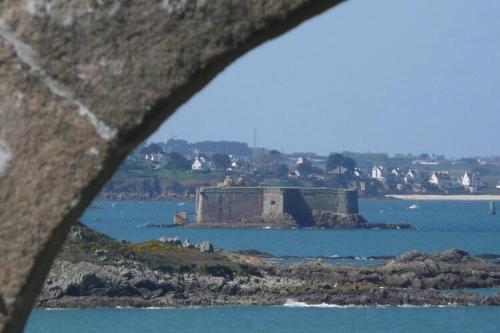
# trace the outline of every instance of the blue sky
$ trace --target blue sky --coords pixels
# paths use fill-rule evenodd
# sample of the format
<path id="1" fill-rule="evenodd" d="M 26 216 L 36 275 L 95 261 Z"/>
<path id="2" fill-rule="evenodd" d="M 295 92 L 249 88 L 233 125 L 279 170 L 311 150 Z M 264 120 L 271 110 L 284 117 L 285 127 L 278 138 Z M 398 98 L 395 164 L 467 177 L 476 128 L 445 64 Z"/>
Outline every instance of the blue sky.
<path id="1" fill-rule="evenodd" d="M 467 0 L 351 0 L 310 21 L 281 37 L 267 43 L 236 61 L 164 123 L 148 141 L 164 141 L 173 135 L 190 141 L 213 140 L 234 140 L 252 143 L 253 128 L 257 128 L 257 145 L 292 152 L 315 152 L 323 154 L 346 150 L 362 152 L 441 153 L 454 157 L 500 154 L 500 0 Z"/>

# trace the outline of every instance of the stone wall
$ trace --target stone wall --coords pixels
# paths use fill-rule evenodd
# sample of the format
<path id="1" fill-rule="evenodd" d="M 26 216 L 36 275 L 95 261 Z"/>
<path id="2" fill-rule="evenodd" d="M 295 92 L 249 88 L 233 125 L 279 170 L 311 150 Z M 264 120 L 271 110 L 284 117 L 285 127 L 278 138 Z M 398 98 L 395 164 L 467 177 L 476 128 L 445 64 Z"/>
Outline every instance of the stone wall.
<path id="1" fill-rule="evenodd" d="M 338 194 L 338 204 L 337 211 L 342 214 L 359 214 L 358 197 L 357 191 L 344 191 Z"/>
<path id="2" fill-rule="evenodd" d="M 357 192 L 354 190 L 349 190 L 317 189 L 311 189 L 305 188 L 300 190 L 303 197 L 311 209 L 321 211 L 334 211 L 340 214 L 355 214 L 359 213 L 358 206 Z"/>
<path id="3" fill-rule="evenodd" d="M 358 214 L 357 195 L 356 190 L 351 190 L 320 188 L 295 188 L 273 187 L 228 187 L 224 188 L 202 188 L 197 191 L 197 223 L 215 224 L 220 223 L 232 223 L 258 217 L 268 220 L 278 219 L 286 214 L 291 216 L 302 226 L 314 225 L 312 211 L 326 211 L 338 214 Z"/>
<path id="4" fill-rule="evenodd" d="M 263 193 L 262 188 L 254 188 L 234 187 L 232 188 L 206 188 L 198 190 L 196 211 L 197 211 L 196 223 L 218 223 L 232 221 L 241 218 L 248 218 L 262 215 L 263 211 Z"/>
<path id="5" fill-rule="evenodd" d="M 284 201 L 285 203 L 284 194 L 284 190 L 281 188 L 276 188 L 270 187 L 272 188 L 263 188 L 263 210 L 262 215 L 266 217 L 272 218 L 273 217 L 277 217 L 281 215 L 285 212 L 284 207 Z"/>
<path id="6" fill-rule="evenodd" d="M 309 226 L 314 225 L 314 222 L 312 214 L 312 210 L 310 205 L 304 198 L 301 192 L 301 189 L 287 189 L 284 194 L 284 198 L 285 204 L 284 211 L 288 214 L 292 216 L 296 221 L 299 221 L 302 226 Z"/>

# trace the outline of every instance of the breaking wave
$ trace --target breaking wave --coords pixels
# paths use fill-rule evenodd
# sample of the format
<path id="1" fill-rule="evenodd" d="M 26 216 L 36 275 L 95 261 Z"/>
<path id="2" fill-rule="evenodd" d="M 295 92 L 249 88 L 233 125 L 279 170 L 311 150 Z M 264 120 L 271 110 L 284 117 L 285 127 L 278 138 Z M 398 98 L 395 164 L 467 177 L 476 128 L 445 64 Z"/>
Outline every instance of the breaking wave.
<path id="1" fill-rule="evenodd" d="M 288 299 L 283 305 L 284 307 L 297 308 L 389 308 L 393 307 L 402 308 L 416 308 L 439 307 L 441 308 L 446 307 L 455 307 L 460 306 L 455 303 L 449 303 L 445 305 L 433 305 L 429 304 L 417 305 L 406 304 L 400 305 L 373 305 L 375 306 L 367 305 L 356 305 L 352 304 L 346 305 L 342 305 L 322 303 L 318 304 L 310 304 L 303 302 L 296 301 L 292 299 Z"/>
<path id="2" fill-rule="evenodd" d="M 346 308 L 359 307 L 361 306 L 353 305 L 340 305 L 323 303 L 317 304 L 310 304 L 303 302 L 296 301 L 292 299 L 287 299 L 287 300 L 283 305 L 283 306 L 288 307 L 300 307 L 321 308 Z"/>

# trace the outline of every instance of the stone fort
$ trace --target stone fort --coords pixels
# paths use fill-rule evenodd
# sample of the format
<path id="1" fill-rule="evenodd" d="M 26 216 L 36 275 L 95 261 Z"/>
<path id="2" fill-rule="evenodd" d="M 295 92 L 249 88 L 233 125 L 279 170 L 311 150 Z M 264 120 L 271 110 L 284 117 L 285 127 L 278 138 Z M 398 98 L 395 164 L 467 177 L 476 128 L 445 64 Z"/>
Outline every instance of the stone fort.
<path id="1" fill-rule="evenodd" d="M 332 226 L 340 221 L 353 220 L 359 221 L 357 190 L 320 188 L 276 187 L 207 187 L 198 189 L 196 195 L 196 224 L 201 225 L 233 224 L 242 226 L 263 223 L 290 224 L 300 226 Z"/>

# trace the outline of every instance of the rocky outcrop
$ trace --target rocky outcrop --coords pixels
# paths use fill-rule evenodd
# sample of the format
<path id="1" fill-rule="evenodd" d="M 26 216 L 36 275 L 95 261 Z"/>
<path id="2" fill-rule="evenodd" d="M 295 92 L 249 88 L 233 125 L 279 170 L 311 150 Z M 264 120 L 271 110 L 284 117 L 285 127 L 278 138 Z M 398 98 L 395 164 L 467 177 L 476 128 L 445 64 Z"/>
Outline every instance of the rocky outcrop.
<path id="1" fill-rule="evenodd" d="M 187 200 L 194 201 L 195 197 L 194 194 L 197 186 L 203 186 L 208 183 L 213 184 L 220 180 L 220 176 L 216 175 L 209 175 L 199 180 L 196 178 L 186 180 L 176 179 L 171 179 L 155 175 L 155 171 L 151 170 L 143 175 L 138 176 L 130 172 L 119 170 L 106 184 L 97 198 L 109 200 Z"/>
<path id="2" fill-rule="evenodd" d="M 412 226 L 408 224 L 398 224 L 376 223 L 370 223 L 360 214 L 337 214 L 333 212 L 327 211 L 313 211 L 312 216 L 316 227 L 334 229 L 408 229 Z"/>
<path id="3" fill-rule="evenodd" d="M 153 270 L 138 263 L 125 265 L 102 265 L 83 262 L 74 264 L 64 261 L 54 268 L 47 280 L 42 293 L 37 300 L 38 307 L 149 306 L 169 306 L 258 304 L 262 305 L 283 304 L 289 299 L 310 303 L 324 303 L 344 305 L 441 305 L 453 304 L 500 305 L 500 296 L 485 297 L 473 292 L 454 292 L 453 289 L 498 287 L 500 283 L 499 266 L 484 263 L 481 259 L 466 254 L 462 255 L 460 250 L 453 250 L 446 253 L 434 255 L 409 253 L 380 266 L 354 266 L 326 265 L 319 262 L 295 265 L 262 264 L 239 274 L 219 274 L 223 271 L 211 270 L 209 274 L 189 273 L 165 273 Z M 450 254 L 456 257 L 450 259 Z"/>
<path id="4" fill-rule="evenodd" d="M 275 216 L 260 216 L 241 218 L 233 220 L 228 220 L 221 222 L 208 222 L 188 224 L 186 227 L 197 228 L 214 228 L 218 227 L 231 228 L 263 228 L 280 229 L 303 228 L 341 229 L 411 229 L 411 224 L 370 223 L 360 214 L 339 214 L 329 211 L 313 211 L 312 216 L 312 223 L 305 226 L 300 224 L 290 214 L 282 214 Z"/>
<path id="5" fill-rule="evenodd" d="M 464 293 L 459 291 L 465 289 L 500 287 L 500 264 L 487 262 L 462 250 L 453 249 L 437 254 L 423 254 L 415 251 L 391 258 L 380 264 L 367 266 L 327 264 L 320 259 L 297 264 L 279 264 L 270 260 L 274 256 L 256 251 L 228 252 L 219 250 L 214 252 L 212 243 L 205 241 L 195 246 L 176 237 L 163 237 L 159 240 L 136 244 L 119 242 L 78 224 L 73 229 L 60 257 L 54 266 L 37 301 L 39 307 L 145 306 L 165 306 L 257 304 L 264 305 L 285 303 L 288 298 L 309 303 L 319 303 L 367 305 L 417 305 L 430 304 L 437 305 L 453 303 L 462 304 L 500 305 L 500 296 L 483 297 L 473 292 Z"/>

